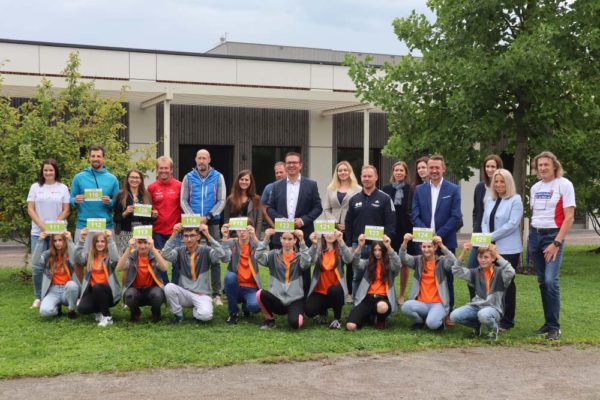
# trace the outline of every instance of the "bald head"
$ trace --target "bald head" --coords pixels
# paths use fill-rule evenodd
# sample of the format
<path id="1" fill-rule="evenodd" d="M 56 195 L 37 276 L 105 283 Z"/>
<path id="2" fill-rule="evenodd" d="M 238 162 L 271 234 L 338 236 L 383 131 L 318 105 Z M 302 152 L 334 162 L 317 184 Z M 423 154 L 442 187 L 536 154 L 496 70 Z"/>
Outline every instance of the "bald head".
<path id="1" fill-rule="evenodd" d="M 195 160 L 197 168 L 200 175 L 205 176 L 208 172 L 211 160 L 210 155 L 210 153 L 205 149 L 201 149 L 197 152 Z"/>

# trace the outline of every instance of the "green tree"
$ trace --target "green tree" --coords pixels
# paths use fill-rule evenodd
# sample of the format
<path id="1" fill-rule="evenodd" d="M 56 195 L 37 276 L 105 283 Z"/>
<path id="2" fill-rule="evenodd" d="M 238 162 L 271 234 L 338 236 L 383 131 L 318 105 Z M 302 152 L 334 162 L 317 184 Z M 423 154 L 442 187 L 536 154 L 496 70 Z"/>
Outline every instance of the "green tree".
<path id="1" fill-rule="evenodd" d="M 600 2 L 593 0 L 560 1 L 554 0 L 428 0 L 427 5 L 437 16 L 434 22 L 414 12 L 408 17 L 395 19 L 393 25 L 396 34 L 417 57 L 404 57 L 395 64 L 387 63 L 381 67 L 370 66 L 370 59 L 360 60 L 350 57 L 346 60 L 359 97 L 364 101 L 376 104 L 388 113 L 389 131 L 393 134 L 384 150 L 385 155 L 406 159 L 419 156 L 426 152 L 443 154 L 448 160 L 449 168 L 461 178 L 468 178 L 488 152 L 504 150 L 515 157 L 514 175 L 519 193 L 526 194 L 527 164 L 531 156 L 545 149 L 553 151 L 566 165 L 568 175 L 574 182 L 579 196 L 578 203 L 596 201 L 583 206 L 591 212 L 597 211 L 600 201 L 598 193 L 600 148 L 600 65 Z M 499 148 L 498 143 L 507 143 L 506 148 Z"/>
<path id="2" fill-rule="evenodd" d="M 17 108 L 11 106 L 7 99 L 0 99 L 0 183 L 0 240 L 12 239 L 28 245 L 31 221 L 27 213 L 26 198 L 31 184 L 36 181 L 42 160 L 49 158 L 55 158 L 59 164 L 62 182 L 69 186 L 74 175 L 88 165 L 87 148 L 94 143 L 103 145 L 107 153 L 106 167 L 121 180 L 129 169 L 135 167 L 145 172 L 154 166 L 155 145 L 136 151 L 129 150 L 118 134 L 124 127 L 120 120 L 126 111 L 119 100 L 102 98 L 96 90 L 93 81 L 82 82 L 78 71 L 80 64 L 79 55 L 75 52 L 70 55 L 64 74 L 67 84 L 65 90 L 55 90 L 48 79 L 43 80 L 32 98 Z M 74 213 L 72 210 L 70 227 L 74 227 Z"/>

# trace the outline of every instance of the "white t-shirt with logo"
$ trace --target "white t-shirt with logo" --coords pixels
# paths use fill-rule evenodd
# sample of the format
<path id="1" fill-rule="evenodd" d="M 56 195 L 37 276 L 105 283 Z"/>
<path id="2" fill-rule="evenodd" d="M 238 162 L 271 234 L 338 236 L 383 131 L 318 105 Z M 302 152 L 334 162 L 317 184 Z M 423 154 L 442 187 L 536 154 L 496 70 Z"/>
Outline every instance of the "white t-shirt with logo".
<path id="1" fill-rule="evenodd" d="M 576 207 L 575 197 L 575 193 L 573 185 L 567 178 L 559 177 L 549 182 L 540 181 L 533 185 L 530 194 L 530 201 L 532 212 L 532 225 L 534 228 L 543 229 L 560 228 L 564 220 L 564 208 L 572 207 Z"/>
<path id="2" fill-rule="evenodd" d="M 63 204 L 68 204 L 70 201 L 70 196 L 68 188 L 65 184 L 58 182 L 49 185 L 45 184 L 41 187 L 36 181 L 30 188 L 27 198 L 27 202 L 34 202 L 35 206 L 35 210 L 37 214 L 42 221 L 56 221 L 61 213 L 63 208 Z M 31 235 L 39 236 L 41 232 L 40 228 L 36 223 L 32 221 Z"/>

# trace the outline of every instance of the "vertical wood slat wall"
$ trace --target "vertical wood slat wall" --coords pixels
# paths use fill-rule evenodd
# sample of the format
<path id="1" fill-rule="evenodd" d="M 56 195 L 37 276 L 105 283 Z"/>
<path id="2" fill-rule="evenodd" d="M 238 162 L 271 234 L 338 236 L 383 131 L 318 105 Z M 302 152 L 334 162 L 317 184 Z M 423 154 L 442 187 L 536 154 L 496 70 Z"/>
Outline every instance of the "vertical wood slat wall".
<path id="1" fill-rule="evenodd" d="M 234 146 L 234 171 L 250 168 L 254 169 L 268 167 L 252 165 L 252 146 L 296 146 L 301 148 L 303 154 L 307 154 L 308 146 L 308 110 L 288 110 L 222 107 L 187 105 L 171 105 L 171 155 L 176 169 L 175 173 L 177 177 L 179 161 L 179 145 L 229 145 Z M 156 106 L 158 154 L 163 154 L 163 108 L 161 104 Z M 308 160 L 305 158 L 304 166 L 308 169 Z"/>

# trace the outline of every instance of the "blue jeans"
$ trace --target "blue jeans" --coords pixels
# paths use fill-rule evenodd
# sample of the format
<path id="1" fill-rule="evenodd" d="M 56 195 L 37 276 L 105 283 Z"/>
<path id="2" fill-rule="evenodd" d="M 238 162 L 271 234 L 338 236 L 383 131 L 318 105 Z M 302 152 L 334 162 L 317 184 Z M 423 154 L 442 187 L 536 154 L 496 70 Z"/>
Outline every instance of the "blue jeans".
<path id="1" fill-rule="evenodd" d="M 551 244 L 558 233 L 559 229 L 546 230 L 548 231 L 542 234 L 533 228 L 531 228 L 529 235 L 528 243 L 529 251 L 531 255 L 537 275 L 540 289 L 545 321 L 546 325 L 552 329 L 559 329 L 560 296 L 559 277 L 560 267 L 562 259 L 564 245 L 560 247 L 554 261 L 546 262 L 543 251 L 547 246 Z"/>
<path id="2" fill-rule="evenodd" d="M 356 306 L 356 293 L 361 281 L 362 281 L 365 271 L 366 270 L 360 271 L 357 269 L 353 269 L 352 292 L 352 301 L 353 307 Z M 361 259 L 368 259 L 371 251 L 371 244 L 365 244 L 362 249 L 361 254 Z M 352 248 L 355 249 L 358 244 L 356 243 L 352 243 Z"/>
<path id="3" fill-rule="evenodd" d="M 496 309 L 492 307 L 485 307 L 481 308 L 470 305 L 466 305 L 456 309 L 451 314 L 449 318 L 459 324 L 467 326 L 475 329 L 479 324 L 486 326 L 489 331 L 495 331 L 497 328 L 500 315 Z"/>
<path id="4" fill-rule="evenodd" d="M 428 328 L 432 330 L 438 329 L 442 325 L 446 312 L 442 303 L 426 303 L 415 300 L 408 300 L 402 305 L 401 309 L 402 313 L 414 319 L 414 322 L 420 324 L 425 323 Z"/>
<path id="5" fill-rule="evenodd" d="M 237 279 L 237 275 L 231 271 L 227 271 L 224 281 L 224 288 L 228 303 L 228 312 L 231 314 L 238 313 L 238 303 L 242 303 L 243 312 L 256 313 L 261 310 L 256 298 L 256 293 L 258 289 L 240 286 Z"/>
<path id="6" fill-rule="evenodd" d="M 153 236 L 154 245 L 156 249 L 162 250 L 167 242 L 171 235 L 165 235 L 158 233 L 153 233 L 152 238 Z M 172 271 L 171 282 L 179 285 L 179 266 L 177 261 L 172 264 Z M 169 282 L 168 275 L 167 271 L 160 271 L 160 278 L 165 286 Z M 181 239 L 181 235 L 177 235 L 175 245 L 178 247 L 182 245 Z"/>
<path id="7" fill-rule="evenodd" d="M 70 311 L 74 311 L 76 307 L 76 302 L 79 292 L 79 285 L 73 281 L 69 281 L 64 285 L 58 285 L 52 284 L 43 300 L 42 300 L 40 308 L 40 315 L 43 317 L 48 317 L 57 316 L 60 305 L 67 305 L 69 310 Z"/>
<path id="8" fill-rule="evenodd" d="M 43 265 L 34 265 L 32 262 L 32 279 L 34 290 L 34 299 L 41 299 L 41 293 L 43 278 Z M 37 243 L 40 237 L 36 235 L 31 235 L 31 253 L 33 254 Z M 48 239 L 46 239 L 42 251 L 48 250 Z"/>

